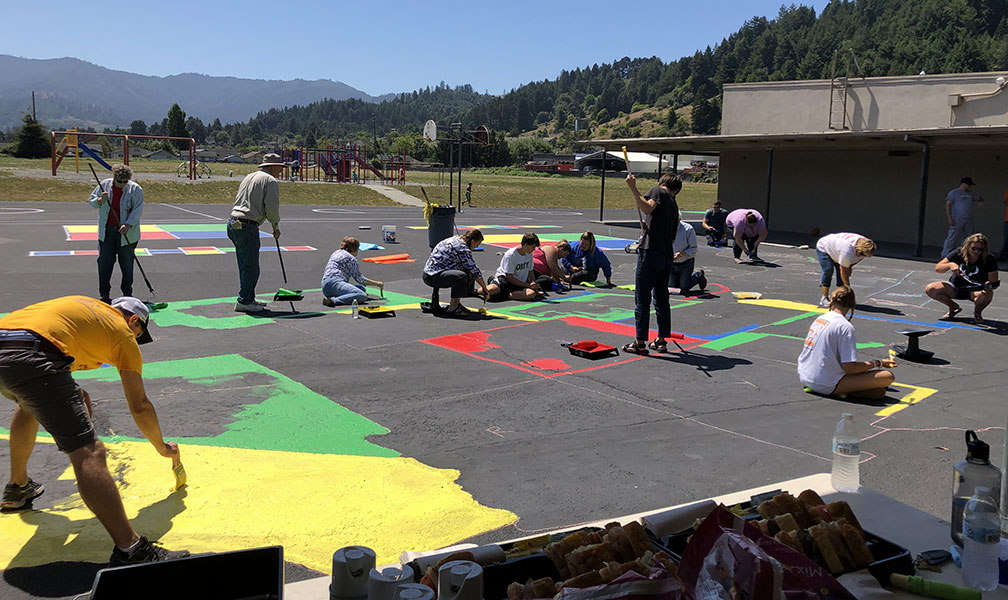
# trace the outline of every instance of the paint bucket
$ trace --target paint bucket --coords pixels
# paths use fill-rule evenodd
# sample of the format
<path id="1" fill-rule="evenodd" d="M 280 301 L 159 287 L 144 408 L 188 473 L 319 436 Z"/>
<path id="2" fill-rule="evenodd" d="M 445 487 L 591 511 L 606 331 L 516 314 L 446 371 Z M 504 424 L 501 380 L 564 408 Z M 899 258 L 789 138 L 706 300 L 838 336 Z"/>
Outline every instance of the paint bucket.
<path id="1" fill-rule="evenodd" d="M 354 600 L 367 598 L 369 574 L 376 564 L 376 555 L 372 549 L 361 546 L 349 546 L 337 550 L 333 556 L 332 578 L 330 588 L 330 600 Z"/>
<path id="2" fill-rule="evenodd" d="M 442 565 L 438 573 L 438 600 L 481 600 L 483 596 L 483 570 L 481 566 L 474 562 L 462 560 L 450 561 Z"/>
<path id="3" fill-rule="evenodd" d="M 397 589 L 400 584 L 414 582 L 414 570 L 408 565 L 402 565 L 401 568 L 391 567 L 384 568 L 380 572 L 376 569 L 371 569 L 368 582 L 368 600 L 395 600 L 397 595 Z"/>
<path id="4" fill-rule="evenodd" d="M 396 225 L 382 225 L 383 242 L 396 243 Z"/>

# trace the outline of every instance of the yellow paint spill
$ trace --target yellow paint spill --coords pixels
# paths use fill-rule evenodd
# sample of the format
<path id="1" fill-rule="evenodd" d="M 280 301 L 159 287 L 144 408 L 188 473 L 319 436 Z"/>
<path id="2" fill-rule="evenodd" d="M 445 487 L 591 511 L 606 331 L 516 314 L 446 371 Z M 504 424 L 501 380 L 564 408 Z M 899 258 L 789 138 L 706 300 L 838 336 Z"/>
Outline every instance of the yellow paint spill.
<path id="1" fill-rule="evenodd" d="M 333 552 L 346 545 L 361 544 L 376 550 L 378 564 L 394 562 L 403 550 L 431 550 L 514 522 L 518 517 L 509 511 L 481 506 L 455 482 L 460 473 L 456 470 L 432 468 L 410 458 L 381 458 L 195 446 L 182 446 L 182 458 L 189 476 L 189 486 L 171 494 L 173 478 L 170 461 L 157 455 L 148 443 L 128 442 L 109 445 L 109 468 L 115 476 L 129 516 L 139 533 L 162 542 L 169 549 L 187 549 L 193 552 L 217 552 L 277 544 L 283 545 L 286 559 L 328 573 Z M 75 493 L 49 510 L 4 514 L 0 519 L 0 569 L 31 566 L 59 561 L 107 562 L 112 546 L 109 536 Z M 74 478 L 69 465 L 59 479 Z"/>
<path id="2" fill-rule="evenodd" d="M 901 399 L 899 403 L 891 405 L 875 413 L 878 416 L 884 417 L 889 416 L 923 400 L 937 392 L 937 389 L 928 388 L 906 384 L 897 383 L 893 383 L 892 386 L 906 388 L 912 391 Z"/>
<path id="3" fill-rule="evenodd" d="M 761 299 L 745 300 L 741 299 L 737 302 L 744 304 L 748 304 L 806 312 L 826 312 L 829 310 L 814 304 L 775 299 Z"/>

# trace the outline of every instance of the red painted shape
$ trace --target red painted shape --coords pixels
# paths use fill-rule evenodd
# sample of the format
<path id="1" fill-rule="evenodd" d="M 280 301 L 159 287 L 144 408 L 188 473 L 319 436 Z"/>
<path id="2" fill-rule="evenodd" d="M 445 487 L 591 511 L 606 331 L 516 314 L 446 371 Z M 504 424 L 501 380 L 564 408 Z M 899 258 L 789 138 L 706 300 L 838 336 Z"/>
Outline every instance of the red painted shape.
<path id="1" fill-rule="evenodd" d="M 563 361 L 558 359 L 544 358 L 521 363 L 525 366 L 543 370 L 554 371 L 559 371 L 569 369 L 572 367 Z"/>
<path id="2" fill-rule="evenodd" d="M 471 333 L 451 335 L 423 340 L 424 342 L 462 353 L 469 354 L 481 352 L 486 350 L 499 348 L 499 346 L 488 341 L 491 334 L 485 332 L 471 332 Z"/>
<path id="3" fill-rule="evenodd" d="M 631 337 L 632 338 L 636 335 L 635 326 L 627 324 L 607 322 L 579 316 L 572 316 L 561 319 L 566 323 L 573 326 L 585 328 L 599 332 Z"/>

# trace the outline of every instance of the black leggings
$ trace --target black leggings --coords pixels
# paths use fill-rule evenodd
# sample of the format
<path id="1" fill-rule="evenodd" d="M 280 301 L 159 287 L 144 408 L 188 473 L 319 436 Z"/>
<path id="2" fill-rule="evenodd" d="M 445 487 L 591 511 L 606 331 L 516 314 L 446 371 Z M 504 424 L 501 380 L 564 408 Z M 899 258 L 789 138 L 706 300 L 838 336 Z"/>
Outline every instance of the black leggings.
<path id="1" fill-rule="evenodd" d="M 451 288 L 451 299 L 467 297 L 471 292 L 474 280 L 470 275 L 460 270 L 448 270 L 432 275 L 423 272 L 422 278 L 424 283 L 434 289 L 436 294 L 438 288 Z"/>

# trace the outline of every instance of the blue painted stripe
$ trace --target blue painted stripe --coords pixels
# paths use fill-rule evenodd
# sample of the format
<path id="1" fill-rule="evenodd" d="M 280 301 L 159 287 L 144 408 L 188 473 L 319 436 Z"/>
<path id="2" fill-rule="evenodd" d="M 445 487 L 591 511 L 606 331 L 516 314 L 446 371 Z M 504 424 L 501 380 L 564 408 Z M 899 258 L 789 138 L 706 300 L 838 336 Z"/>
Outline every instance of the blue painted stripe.
<path id="1" fill-rule="evenodd" d="M 924 322 L 908 320 L 869 316 L 862 314 L 857 314 L 855 318 L 914 325 L 928 328 L 947 329 L 956 328 L 970 330 L 977 330 L 975 326 L 961 323 L 936 321 L 937 322 Z"/>

